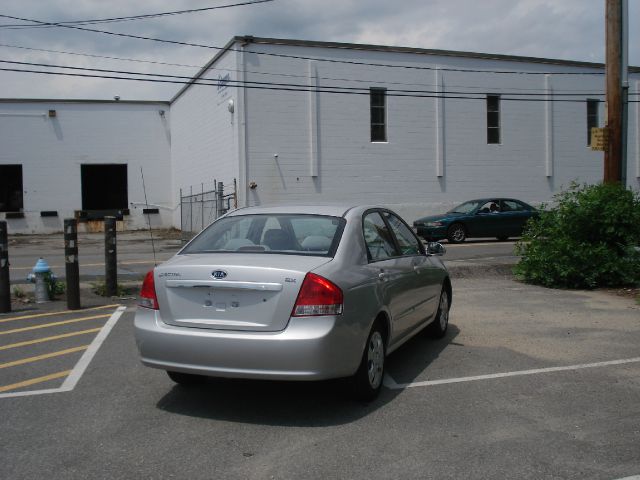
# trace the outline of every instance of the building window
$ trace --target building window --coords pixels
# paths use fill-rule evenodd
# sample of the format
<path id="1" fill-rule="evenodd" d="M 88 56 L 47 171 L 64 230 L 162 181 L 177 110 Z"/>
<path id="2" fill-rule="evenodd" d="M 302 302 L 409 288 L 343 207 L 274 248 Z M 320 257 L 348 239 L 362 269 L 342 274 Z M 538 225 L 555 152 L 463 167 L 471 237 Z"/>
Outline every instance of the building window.
<path id="1" fill-rule="evenodd" d="M 487 95 L 486 101 L 487 111 L 487 144 L 501 144 L 500 131 L 500 95 Z"/>
<path id="2" fill-rule="evenodd" d="M 371 130 L 371 142 L 387 142 L 386 125 L 386 90 L 379 88 L 371 88 L 370 93 Z"/>
<path id="3" fill-rule="evenodd" d="M 81 167 L 82 206 L 83 210 L 119 210 L 128 208 L 128 199 L 127 164 L 83 164 Z"/>
<path id="4" fill-rule="evenodd" d="M 591 129 L 599 126 L 599 100 L 595 99 L 587 99 L 587 145 L 590 146 L 591 144 Z"/>
<path id="5" fill-rule="evenodd" d="M 23 192 L 22 169 L 22 165 L 0 165 L 0 212 L 19 212 L 23 210 Z"/>

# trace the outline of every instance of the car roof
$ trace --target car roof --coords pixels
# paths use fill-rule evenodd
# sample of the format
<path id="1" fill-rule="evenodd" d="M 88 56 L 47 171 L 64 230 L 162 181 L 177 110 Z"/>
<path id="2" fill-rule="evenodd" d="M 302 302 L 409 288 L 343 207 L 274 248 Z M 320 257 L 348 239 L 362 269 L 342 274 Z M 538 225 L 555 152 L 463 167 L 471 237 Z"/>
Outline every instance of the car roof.
<path id="1" fill-rule="evenodd" d="M 261 214 L 305 214 L 324 215 L 342 217 L 350 210 L 357 207 L 349 204 L 319 204 L 317 205 L 279 205 L 259 206 L 240 208 L 229 213 L 228 216 Z M 359 206 L 356 208 L 374 208 L 372 207 L 365 207 Z"/>
<path id="2" fill-rule="evenodd" d="M 468 200 L 461 203 L 476 202 L 485 202 L 499 200 L 497 201 L 503 200 L 518 201 L 516 202 L 527 203 L 521 200 L 509 197 L 500 197 L 496 196 L 494 197 L 487 197 L 476 199 Z"/>

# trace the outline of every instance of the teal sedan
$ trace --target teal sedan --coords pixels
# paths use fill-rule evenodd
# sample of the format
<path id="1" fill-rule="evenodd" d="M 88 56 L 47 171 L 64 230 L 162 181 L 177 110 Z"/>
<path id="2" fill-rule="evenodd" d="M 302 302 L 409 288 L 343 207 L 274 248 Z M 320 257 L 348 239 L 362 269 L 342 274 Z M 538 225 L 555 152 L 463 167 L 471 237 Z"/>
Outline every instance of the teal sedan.
<path id="1" fill-rule="evenodd" d="M 426 240 L 433 241 L 447 238 L 452 243 L 460 243 L 471 237 L 493 237 L 502 240 L 521 235 L 525 224 L 532 216 L 536 216 L 537 212 L 535 208 L 522 201 L 509 198 L 487 198 L 468 201 L 461 204 L 444 214 L 429 216 L 418 219 L 413 223 L 414 229 L 417 234 Z"/>

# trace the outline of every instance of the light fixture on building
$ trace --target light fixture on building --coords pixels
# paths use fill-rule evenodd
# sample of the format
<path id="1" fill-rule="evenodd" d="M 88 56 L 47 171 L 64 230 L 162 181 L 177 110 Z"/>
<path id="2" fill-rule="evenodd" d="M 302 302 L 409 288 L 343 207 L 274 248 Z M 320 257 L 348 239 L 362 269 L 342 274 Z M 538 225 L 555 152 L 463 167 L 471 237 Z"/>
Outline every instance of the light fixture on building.
<path id="1" fill-rule="evenodd" d="M 235 110 L 235 106 L 234 101 L 233 99 L 229 99 L 227 107 L 229 112 L 233 114 Z"/>
<path id="2" fill-rule="evenodd" d="M 48 116 L 49 118 L 53 118 L 57 116 L 57 114 L 56 110 L 48 110 Z"/>
<path id="3" fill-rule="evenodd" d="M 159 115 L 162 117 L 166 116 L 165 115 L 165 110 L 162 110 L 162 109 L 158 111 Z"/>
<path id="4" fill-rule="evenodd" d="M 118 95 L 116 95 L 113 97 L 115 101 L 119 101 L 120 100 L 120 96 Z"/>

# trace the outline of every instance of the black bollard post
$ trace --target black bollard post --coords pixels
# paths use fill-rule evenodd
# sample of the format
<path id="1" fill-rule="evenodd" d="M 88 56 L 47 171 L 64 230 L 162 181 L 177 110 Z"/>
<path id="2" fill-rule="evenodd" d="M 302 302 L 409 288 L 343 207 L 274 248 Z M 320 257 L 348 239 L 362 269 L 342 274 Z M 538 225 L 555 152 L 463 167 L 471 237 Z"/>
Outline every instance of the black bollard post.
<path id="1" fill-rule="evenodd" d="M 9 270 L 8 245 L 8 234 L 6 221 L 0 221 L 0 313 L 7 313 L 11 311 L 10 281 Z"/>
<path id="2" fill-rule="evenodd" d="M 65 260 L 67 303 L 68 310 L 76 310 L 81 308 L 80 301 L 79 274 L 78 243 L 77 245 L 77 221 L 74 219 L 64 219 L 64 226 Z"/>
<path id="3" fill-rule="evenodd" d="M 105 234 L 105 296 L 117 296 L 117 252 L 116 248 L 117 244 L 116 231 L 116 218 L 112 216 L 108 216 L 104 218 Z"/>

